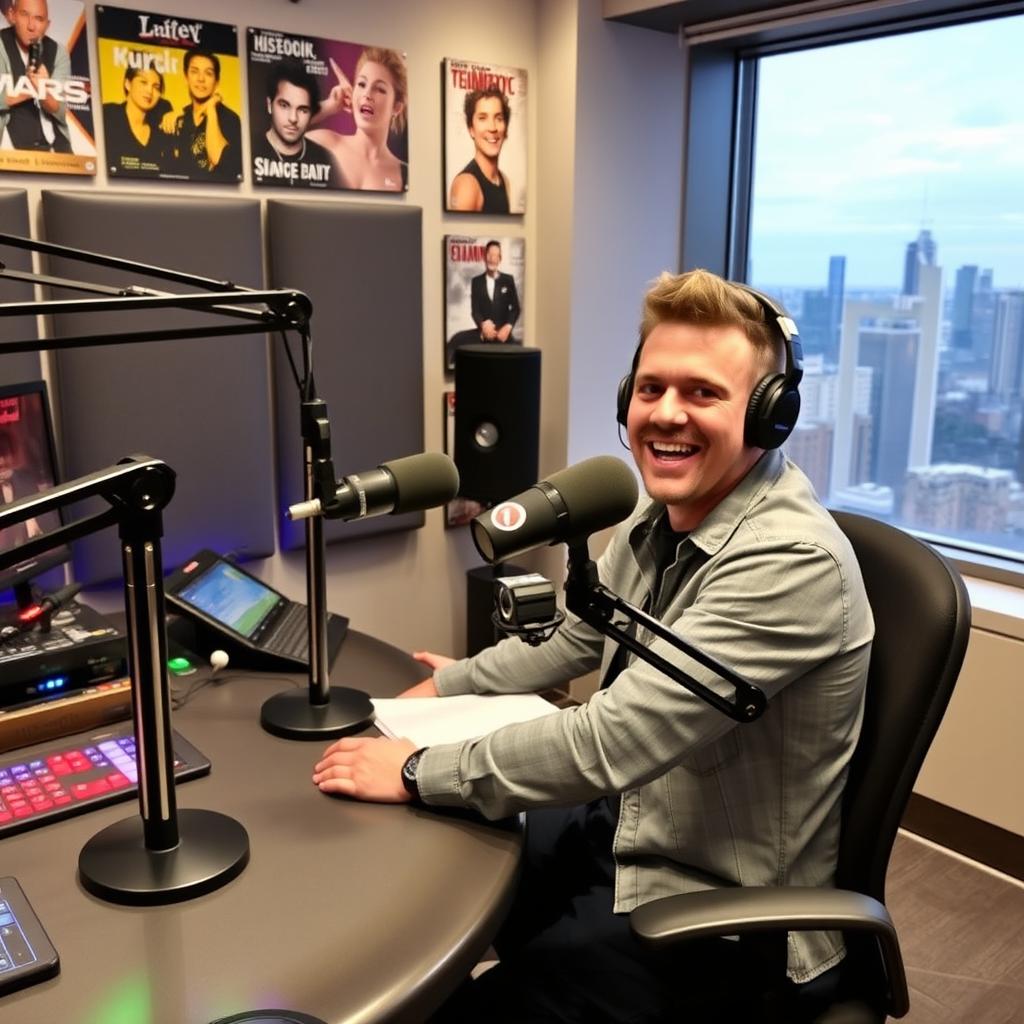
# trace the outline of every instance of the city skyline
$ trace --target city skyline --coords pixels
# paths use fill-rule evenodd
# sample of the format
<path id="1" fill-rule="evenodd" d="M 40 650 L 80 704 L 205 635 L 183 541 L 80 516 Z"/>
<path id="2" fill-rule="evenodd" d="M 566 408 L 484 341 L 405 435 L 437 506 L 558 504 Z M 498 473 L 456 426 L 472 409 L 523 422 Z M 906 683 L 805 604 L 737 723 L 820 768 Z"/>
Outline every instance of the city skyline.
<path id="1" fill-rule="evenodd" d="M 995 289 L 1024 288 L 1024 155 L 1024 69 L 1018 57 L 1024 44 L 1024 15 L 760 58 L 750 248 L 751 278 L 789 287 L 819 287 L 830 255 L 846 255 L 846 291 L 900 287 L 906 243 L 926 227 L 939 239 L 938 263 L 950 274 L 964 264 L 992 270 Z"/>

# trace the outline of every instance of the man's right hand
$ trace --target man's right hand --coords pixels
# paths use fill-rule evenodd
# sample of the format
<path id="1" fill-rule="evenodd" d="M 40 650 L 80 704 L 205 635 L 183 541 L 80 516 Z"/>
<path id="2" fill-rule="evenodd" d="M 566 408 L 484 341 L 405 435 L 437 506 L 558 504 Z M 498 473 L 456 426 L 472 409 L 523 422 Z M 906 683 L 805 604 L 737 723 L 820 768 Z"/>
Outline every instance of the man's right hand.
<path id="1" fill-rule="evenodd" d="M 398 694 L 398 698 L 417 698 L 438 697 L 439 695 L 432 677 L 420 682 Z M 416 660 L 429 667 L 432 672 L 455 663 L 456 659 L 426 651 L 415 651 L 412 656 Z"/>

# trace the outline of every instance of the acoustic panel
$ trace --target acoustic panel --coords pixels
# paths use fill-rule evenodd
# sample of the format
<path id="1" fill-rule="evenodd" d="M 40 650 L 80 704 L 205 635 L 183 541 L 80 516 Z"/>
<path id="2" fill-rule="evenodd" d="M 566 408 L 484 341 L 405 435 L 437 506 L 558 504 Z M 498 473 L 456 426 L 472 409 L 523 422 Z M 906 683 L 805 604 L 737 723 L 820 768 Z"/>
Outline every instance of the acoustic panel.
<path id="1" fill-rule="evenodd" d="M 141 452 L 164 460 L 177 474 L 176 492 L 164 514 L 163 562 L 168 570 L 182 564 L 201 546 L 251 559 L 274 553 L 272 432 L 269 420 L 267 339 L 264 332 L 247 336 L 202 338 L 69 349 L 57 354 L 60 408 L 67 477 L 72 478 L 111 465 L 127 454 Z M 257 201 L 222 198 L 50 191 L 42 193 L 46 237 L 51 242 L 254 287 L 262 287 L 260 208 Z M 52 318 L 57 336 L 100 335 L 168 326 L 209 326 L 209 316 L 172 309 L 145 313 L 114 311 L 65 314 Z M 75 543 L 75 577 L 88 583 L 121 576 L 116 531 L 105 531 Z M 48 259 L 50 274 L 118 286 L 137 285 L 176 293 L 192 289 L 135 272 L 112 270 L 61 257 Z"/>
<path id="2" fill-rule="evenodd" d="M 0 228 L 4 233 L 26 237 L 30 236 L 27 194 L 24 190 L 0 190 Z M 8 384 L 40 379 L 41 375 L 39 354 L 34 352 L 0 354 L 0 380 Z M 38 336 L 35 316 L 0 317 L 0 353 L 5 342 L 34 339 Z M 30 283 L 16 281 L 0 277 L 0 304 L 27 302 L 33 300 L 33 287 Z M 14 271 L 32 271 L 31 252 L 0 244 L 0 262 Z"/>
<path id="3" fill-rule="evenodd" d="M 294 288 L 307 294 L 313 302 L 312 331 L 316 392 L 326 403 L 331 426 L 332 454 L 337 477 L 377 467 L 382 462 L 424 450 L 422 326 L 421 210 L 365 204 L 269 200 L 267 230 L 272 286 Z M 287 520 L 285 508 L 303 499 L 303 448 L 299 428 L 301 403 L 280 343 L 275 345 L 276 415 L 281 548 L 288 550 L 304 545 L 304 525 Z M 330 543 L 423 526 L 426 517 L 420 512 L 345 523 L 329 520 L 324 523 L 325 542 Z"/>

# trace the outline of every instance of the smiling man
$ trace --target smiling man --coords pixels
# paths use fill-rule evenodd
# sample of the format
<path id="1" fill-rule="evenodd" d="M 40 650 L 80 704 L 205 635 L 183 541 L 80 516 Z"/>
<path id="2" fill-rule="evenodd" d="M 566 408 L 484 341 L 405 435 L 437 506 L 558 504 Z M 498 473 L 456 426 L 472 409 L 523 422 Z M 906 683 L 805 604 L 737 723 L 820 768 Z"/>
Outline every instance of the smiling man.
<path id="1" fill-rule="evenodd" d="M 743 1000 L 761 973 L 760 952 L 719 939 L 658 956 L 641 949 L 629 932 L 628 911 L 662 896 L 721 886 L 832 886 L 846 772 L 859 731 L 873 623 L 853 551 L 801 471 L 777 449 L 796 421 L 799 361 L 791 322 L 765 297 L 703 271 L 661 276 L 645 297 L 639 348 L 620 390 L 618 414 L 649 496 L 616 531 L 598 566 L 601 582 L 764 691 L 769 707 L 756 722 L 739 725 L 643 661 L 636 661 L 571 615 L 553 640 L 533 649 L 512 638 L 461 662 L 421 652 L 434 674 L 404 694 L 413 697 L 543 690 L 600 667 L 603 687 L 585 705 L 497 731 L 474 741 L 415 750 L 407 740 L 345 738 L 330 746 L 314 769 L 313 781 L 322 791 L 363 799 L 473 808 L 491 819 L 528 811 L 523 873 L 512 909 L 495 943 L 501 962 L 458 991 L 438 1020 L 633 1022 L 761 1019 Z M 793 1024 L 835 983 L 844 948 L 837 933 L 794 933 L 776 955 L 787 964 L 794 1003 L 780 1017 Z M 703 684 L 731 696 L 715 674 L 641 630 L 637 639 Z"/>
<path id="2" fill-rule="evenodd" d="M 508 180 L 498 166 L 501 150 L 506 140 L 511 111 L 508 100 L 502 91 L 495 87 L 468 93 L 464 103 L 464 111 L 468 132 L 474 143 L 474 157 L 452 181 L 449 198 L 449 209 L 499 214 L 510 213 Z"/>

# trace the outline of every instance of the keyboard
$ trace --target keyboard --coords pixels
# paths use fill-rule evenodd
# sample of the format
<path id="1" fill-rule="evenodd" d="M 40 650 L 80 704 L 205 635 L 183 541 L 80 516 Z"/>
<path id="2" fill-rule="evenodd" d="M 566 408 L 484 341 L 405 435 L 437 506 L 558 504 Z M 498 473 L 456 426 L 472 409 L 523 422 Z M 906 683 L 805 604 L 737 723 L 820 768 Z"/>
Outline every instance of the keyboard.
<path id="1" fill-rule="evenodd" d="M 0 839 L 94 809 L 129 799 L 137 793 L 136 745 L 131 722 L 125 722 L 89 733 L 66 737 L 25 751 L 13 751 L 0 758 Z M 209 774 L 211 762 L 176 731 L 172 731 L 175 779 L 179 782 Z"/>
<path id="2" fill-rule="evenodd" d="M 306 606 L 294 602 L 277 623 L 273 627 L 270 634 L 261 645 L 264 650 L 305 661 L 308 660 L 308 619 Z"/>

